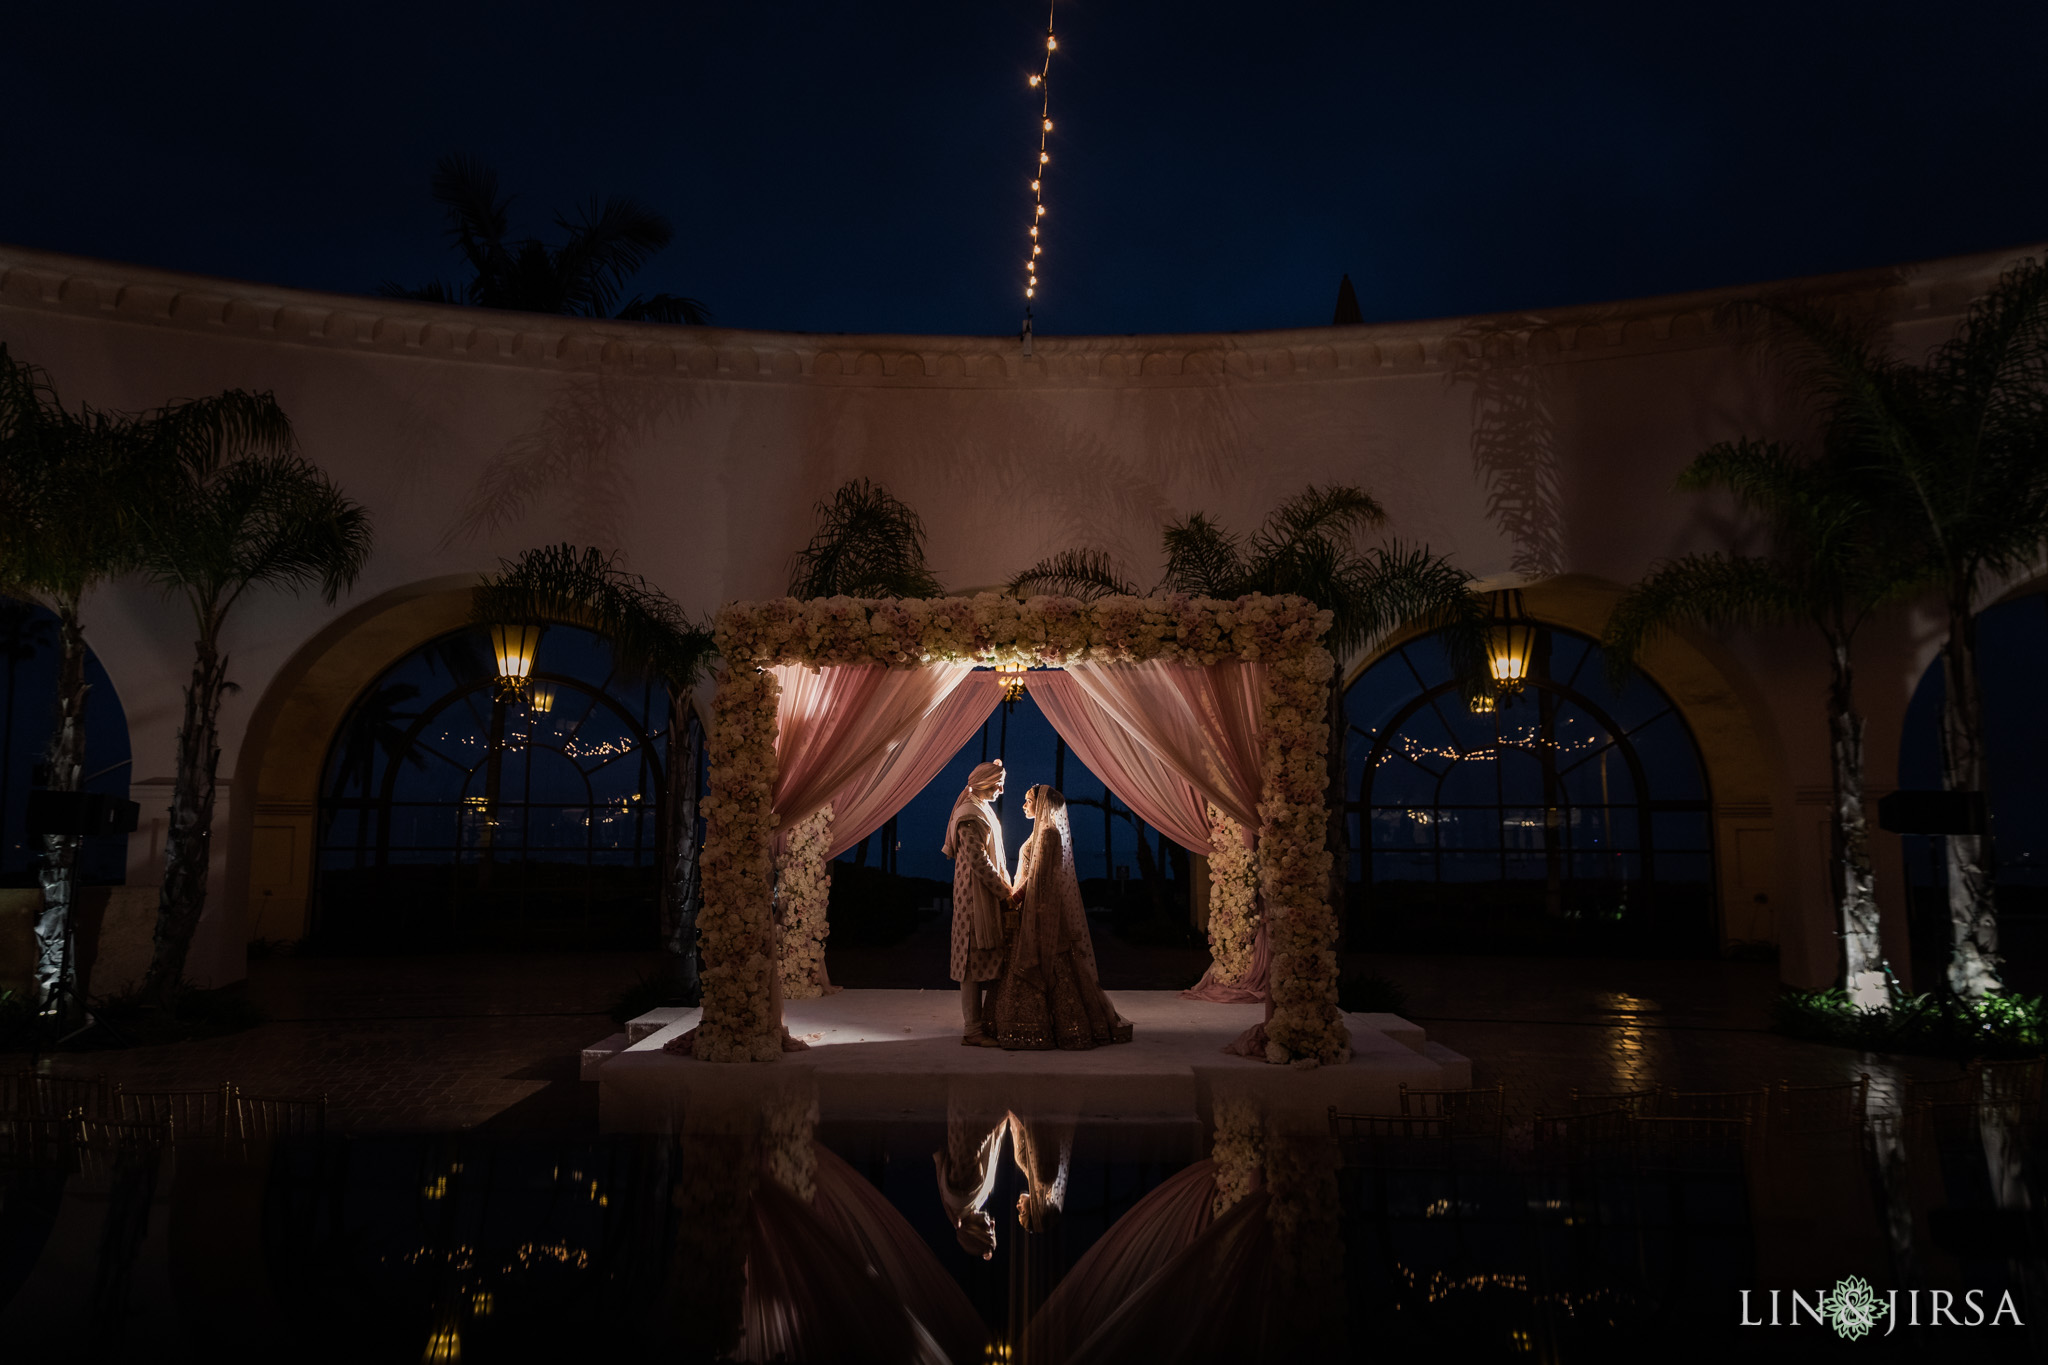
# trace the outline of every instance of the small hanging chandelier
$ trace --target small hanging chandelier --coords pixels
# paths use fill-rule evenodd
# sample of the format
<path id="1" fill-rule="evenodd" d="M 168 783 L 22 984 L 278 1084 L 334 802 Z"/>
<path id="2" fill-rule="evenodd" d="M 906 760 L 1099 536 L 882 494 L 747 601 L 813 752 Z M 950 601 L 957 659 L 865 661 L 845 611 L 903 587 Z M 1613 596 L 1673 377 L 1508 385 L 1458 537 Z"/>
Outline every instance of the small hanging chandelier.
<path id="1" fill-rule="evenodd" d="M 1003 690 L 1003 699 L 1006 705 L 1013 705 L 1024 697 L 1026 690 L 1026 677 L 1025 670 L 1013 667 L 999 666 L 996 670 L 996 677 Z"/>
<path id="2" fill-rule="evenodd" d="M 533 714 L 546 714 L 551 712 L 555 697 L 552 685 L 536 681 L 531 684 L 528 690 L 528 707 Z"/>
<path id="3" fill-rule="evenodd" d="M 1521 593 L 1517 588 L 1491 593 L 1491 617 L 1488 629 L 1488 665 L 1497 692 L 1503 699 L 1520 693 L 1527 679 L 1536 627 L 1525 618 Z"/>
<path id="4" fill-rule="evenodd" d="M 516 701 L 525 695 L 543 627 L 536 624 L 508 623 L 491 625 L 490 632 L 497 671 L 497 696 L 500 701 Z"/>

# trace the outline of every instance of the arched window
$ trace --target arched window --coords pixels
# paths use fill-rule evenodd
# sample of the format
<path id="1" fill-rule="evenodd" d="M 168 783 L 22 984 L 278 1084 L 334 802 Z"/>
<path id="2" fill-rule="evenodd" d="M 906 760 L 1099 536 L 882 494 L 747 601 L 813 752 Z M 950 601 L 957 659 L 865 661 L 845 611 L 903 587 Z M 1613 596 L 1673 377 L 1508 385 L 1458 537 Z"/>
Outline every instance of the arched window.
<path id="1" fill-rule="evenodd" d="M 436 943 L 638 945 L 651 941 L 655 930 L 666 691 L 658 682 L 620 676 L 605 640 L 581 629 L 555 625 L 543 633 L 528 697 L 510 702 L 498 698 L 488 637 L 477 629 L 435 639 L 388 670 L 356 702 L 335 739 L 324 771 L 313 931 L 323 941 L 401 949 Z"/>
<path id="2" fill-rule="evenodd" d="M 1708 791 L 1696 745 L 1671 700 L 1639 673 L 1618 690 L 1609 682 L 1604 654 L 1593 640 L 1561 628 L 1537 625 L 1525 689 L 1477 710 L 1467 703 L 1438 636 L 1411 641 L 1372 665 L 1347 691 L 1347 767 L 1353 879 L 1366 942 L 1379 946 L 1503 952 L 1555 949 L 1688 953 L 1717 951 Z"/>

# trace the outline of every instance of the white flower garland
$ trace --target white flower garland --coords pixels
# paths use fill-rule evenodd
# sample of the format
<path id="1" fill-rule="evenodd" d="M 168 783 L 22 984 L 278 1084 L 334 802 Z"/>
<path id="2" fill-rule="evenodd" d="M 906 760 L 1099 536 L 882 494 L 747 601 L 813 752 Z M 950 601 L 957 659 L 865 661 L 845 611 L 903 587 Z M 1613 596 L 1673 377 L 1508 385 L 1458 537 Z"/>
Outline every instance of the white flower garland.
<path id="1" fill-rule="evenodd" d="M 1242 983 L 1251 965 L 1260 917 L 1257 900 L 1259 881 L 1257 854 L 1244 844 L 1243 827 L 1210 802 L 1207 807 L 1211 852 L 1208 858 L 1210 881 L 1208 936 L 1218 981 L 1231 985 Z"/>
<path id="2" fill-rule="evenodd" d="M 1260 1111 L 1248 1100 L 1220 1097 L 1215 1101 L 1212 1155 L 1217 1192 L 1212 1202 L 1212 1215 L 1219 1218 L 1261 1185 L 1265 1162 L 1265 1129 Z"/>
<path id="3" fill-rule="evenodd" d="M 1041 596 L 1023 600 L 990 591 L 968 598 L 918 600 L 786 599 L 729 605 L 718 614 L 715 637 L 727 665 L 714 705 L 700 925 L 704 1011 L 694 1055 L 713 1061 L 772 1060 L 780 1055 L 780 1031 L 770 1001 L 770 974 L 784 961 L 770 913 L 777 689 L 770 666 L 873 664 L 913 667 L 947 660 L 1015 667 L 1167 661 L 1206 665 L 1233 660 L 1267 663 L 1258 860 L 1273 958 L 1274 1017 L 1268 1027 L 1268 1060 L 1313 1065 L 1347 1058 L 1348 1042 L 1336 1003 L 1335 920 L 1327 901 L 1323 756 L 1328 740 L 1322 690 L 1335 664 L 1320 644 L 1331 615 L 1301 598 L 1252 595 L 1229 602 L 1191 597 L 1077 599 Z"/>
<path id="4" fill-rule="evenodd" d="M 785 851 L 776 861 L 782 913 L 780 967 L 784 1000 L 817 998 L 825 993 L 825 943 L 830 931 L 827 917 L 831 879 L 825 855 L 829 849 L 833 810 L 828 807 L 798 823 L 791 831 Z"/>

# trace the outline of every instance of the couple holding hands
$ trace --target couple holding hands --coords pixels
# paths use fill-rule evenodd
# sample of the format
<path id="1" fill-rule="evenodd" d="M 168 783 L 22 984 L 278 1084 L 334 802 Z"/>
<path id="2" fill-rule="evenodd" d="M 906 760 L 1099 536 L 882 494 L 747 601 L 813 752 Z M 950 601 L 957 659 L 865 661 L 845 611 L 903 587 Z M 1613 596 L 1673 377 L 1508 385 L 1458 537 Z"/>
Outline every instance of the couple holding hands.
<path id="1" fill-rule="evenodd" d="M 1035 826 L 1021 851 L 1014 878 L 1007 874 L 1002 827 L 991 803 L 1004 791 L 1005 773 L 1000 759 L 977 765 L 951 811 L 943 851 L 955 864 L 950 975 L 961 984 L 965 1044 L 1018 1050 L 1083 1049 L 1132 1040 L 1132 1025 L 1120 1017 L 1100 986 L 1074 861 L 1064 795 L 1043 783 L 1028 789 L 1024 810 Z"/>

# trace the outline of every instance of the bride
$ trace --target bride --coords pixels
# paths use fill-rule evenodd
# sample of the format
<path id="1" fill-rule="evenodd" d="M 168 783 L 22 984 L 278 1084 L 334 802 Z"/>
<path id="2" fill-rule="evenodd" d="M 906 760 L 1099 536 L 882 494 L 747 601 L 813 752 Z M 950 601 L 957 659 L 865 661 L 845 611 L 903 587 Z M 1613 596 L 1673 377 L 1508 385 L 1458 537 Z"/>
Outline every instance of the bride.
<path id="1" fill-rule="evenodd" d="M 1131 1041 L 1134 1027 L 1120 1016 L 1101 988 L 1076 873 L 1065 797 L 1043 783 L 1028 790 L 1024 810 L 1036 825 L 1020 854 L 1012 905 L 1021 905 L 1021 918 L 1005 949 L 1002 970 L 991 1001 L 987 1028 L 995 1045 L 1012 1050 L 1080 1049 Z"/>

